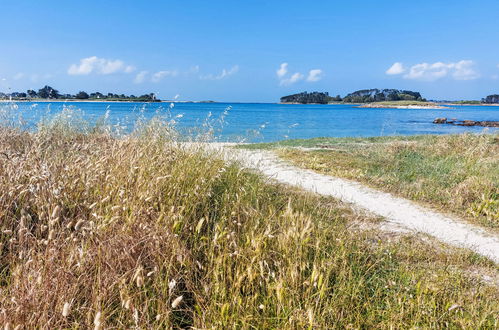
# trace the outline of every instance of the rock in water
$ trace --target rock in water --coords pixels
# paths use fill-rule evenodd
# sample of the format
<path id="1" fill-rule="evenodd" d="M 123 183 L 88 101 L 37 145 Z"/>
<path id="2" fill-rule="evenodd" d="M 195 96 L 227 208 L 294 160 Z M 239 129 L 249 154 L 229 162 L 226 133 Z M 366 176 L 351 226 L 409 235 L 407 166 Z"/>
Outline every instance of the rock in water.
<path id="1" fill-rule="evenodd" d="M 447 123 L 447 118 L 437 118 L 432 122 L 435 124 L 443 124 Z"/>
<path id="2" fill-rule="evenodd" d="M 435 124 L 447 124 L 461 126 L 472 126 L 493 127 L 499 127 L 499 121 L 484 121 L 462 120 L 457 120 L 453 119 L 451 120 L 447 120 L 447 118 L 434 118 L 436 119 L 432 122 Z"/>

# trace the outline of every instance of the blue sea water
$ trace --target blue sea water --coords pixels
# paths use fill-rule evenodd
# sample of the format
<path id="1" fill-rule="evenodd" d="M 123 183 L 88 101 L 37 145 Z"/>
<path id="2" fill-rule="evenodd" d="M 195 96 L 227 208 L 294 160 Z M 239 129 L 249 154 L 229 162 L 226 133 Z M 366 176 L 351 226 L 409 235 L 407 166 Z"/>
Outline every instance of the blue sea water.
<path id="1" fill-rule="evenodd" d="M 107 120 L 111 125 L 120 126 L 126 131 L 131 131 L 139 118 L 148 119 L 158 115 L 176 122 L 178 129 L 183 132 L 198 128 L 214 127 L 216 138 L 223 141 L 268 142 L 287 139 L 321 137 L 356 137 L 428 134 L 444 134 L 468 132 L 498 132 L 498 128 L 468 127 L 432 124 L 435 117 L 455 118 L 461 120 L 499 120 L 499 107 L 491 106 L 454 106 L 448 109 L 380 109 L 356 108 L 351 105 L 304 105 L 248 103 L 175 103 L 172 107 L 171 103 L 91 102 L 14 102 L 0 104 L 0 113 L 5 117 L 15 118 L 26 129 L 34 128 L 42 118 L 49 118 L 68 108 L 79 111 L 85 120 L 93 123 L 107 114 Z"/>

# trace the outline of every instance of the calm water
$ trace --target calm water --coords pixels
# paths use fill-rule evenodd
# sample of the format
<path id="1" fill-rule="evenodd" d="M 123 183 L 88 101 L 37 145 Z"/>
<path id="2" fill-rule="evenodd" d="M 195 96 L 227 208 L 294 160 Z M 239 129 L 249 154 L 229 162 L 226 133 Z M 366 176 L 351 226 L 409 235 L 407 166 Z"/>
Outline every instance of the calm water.
<path id="1" fill-rule="evenodd" d="M 12 104 L 6 103 L 0 104 L 0 111 L 11 117 L 22 118 L 23 127 L 32 128 L 42 119 L 53 116 L 67 107 L 81 110 L 82 117 L 93 123 L 108 112 L 108 122 L 113 125 L 118 125 L 129 132 L 140 117 L 147 119 L 159 115 L 175 120 L 179 129 L 185 131 L 208 123 L 216 129 L 216 136 L 222 141 L 237 141 L 243 139 L 250 142 L 276 141 L 289 138 L 336 137 L 354 136 L 358 137 L 395 135 L 442 134 L 468 132 L 498 132 L 498 128 L 466 127 L 431 124 L 436 117 L 456 118 L 462 120 L 499 120 L 499 107 L 487 106 L 456 106 L 451 109 L 422 110 L 418 109 L 361 109 L 348 105 L 295 105 L 232 103 L 176 103 L 172 109 L 169 103 L 130 103 L 104 102 L 32 103 L 21 102 Z M 219 122 L 223 116 L 223 125 Z"/>

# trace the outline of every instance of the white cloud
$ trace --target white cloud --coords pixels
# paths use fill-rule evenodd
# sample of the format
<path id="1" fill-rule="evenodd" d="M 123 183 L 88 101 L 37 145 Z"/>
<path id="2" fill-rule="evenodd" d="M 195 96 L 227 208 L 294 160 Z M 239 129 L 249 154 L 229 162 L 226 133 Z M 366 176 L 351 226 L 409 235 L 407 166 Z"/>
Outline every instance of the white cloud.
<path id="1" fill-rule="evenodd" d="M 73 64 L 69 67 L 68 72 L 69 75 L 88 75 L 94 73 L 105 75 L 121 72 L 128 73 L 134 72 L 135 68 L 130 65 L 126 65 L 123 61 L 118 59 L 114 60 L 99 58 L 96 56 L 92 56 L 90 57 L 81 59 L 79 64 Z"/>
<path id="2" fill-rule="evenodd" d="M 309 82 L 316 82 L 322 79 L 323 71 L 320 69 L 312 69 L 311 71 L 310 69 L 308 76 L 306 80 Z"/>
<path id="3" fill-rule="evenodd" d="M 125 67 L 124 72 L 127 73 L 131 73 L 135 71 L 137 69 L 133 66 L 129 65 Z"/>
<path id="4" fill-rule="evenodd" d="M 143 83 L 145 80 L 148 74 L 148 71 L 140 71 L 135 77 L 134 82 L 138 84 Z"/>
<path id="5" fill-rule="evenodd" d="M 290 77 L 286 79 L 281 79 L 280 84 L 285 86 L 293 84 L 303 79 L 304 77 L 304 75 L 298 72 L 296 72 Z"/>
<path id="6" fill-rule="evenodd" d="M 173 77 L 177 75 L 178 74 L 177 71 L 158 71 L 152 75 L 151 81 L 154 82 L 160 82 L 163 78 L 168 77 Z"/>
<path id="7" fill-rule="evenodd" d="M 276 74 L 278 79 L 281 86 L 285 86 L 293 84 L 304 79 L 309 82 L 316 82 L 322 79 L 323 75 L 323 71 L 320 69 L 313 69 L 309 71 L 307 77 L 305 79 L 305 75 L 299 72 L 294 72 L 296 73 L 291 74 L 288 69 L 288 63 L 285 62 L 280 65 L 279 69 L 276 70 Z"/>
<path id="8" fill-rule="evenodd" d="M 471 80 L 479 78 L 479 73 L 474 69 L 475 63 L 470 60 L 462 60 L 458 62 L 443 63 L 445 62 L 425 63 L 421 63 L 411 66 L 408 73 L 403 76 L 405 79 L 429 81 L 434 81 L 449 76 L 456 80 Z M 397 74 L 403 73 L 402 71 Z"/>
<path id="9" fill-rule="evenodd" d="M 385 73 L 388 75 L 398 75 L 403 73 L 404 71 L 405 73 L 405 68 L 404 68 L 402 63 L 398 62 L 395 62 Z"/>
<path id="10" fill-rule="evenodd" d="M 288 63 L 282 63 L 279 68 L 276 72 L 278 78 L 283 78 L 288 72 Z"/>
<path id="11" fill-rule="evenodd" d="M 471 80 L 476 79 L 480 77 L 479 73 L 473 68 L 475 64 L 473 61 L 469 60 L 463 60 L 453 64 L 453 68 L 454 70 L 453 75 L 454 79 L 459 80 Z"/>
<path id="12" fill-rule="evenodd" d="M 441 62 L 437 62 L 432 64 L 427 63 L 423 63 L 417 64 L 412 66 L 409 71 L 405 76 L 403 77 L 407 79 L 426 80 L 433 81 L 444 77 L 448 74 L 449 66 L 445 63 Z"/>
<path id="13" fill-rule="evenodd" d="M 199 78 L 203 80 L 220 80 L 228 77 L 238 72 L 239 71 L 239 67 L 240 66 L 236 65 L 234 66 L 228 70 L 227 69 L 223 69 L 221 73 L 219 75 L 215 75 L 211 74 L 200 76 Z"/>

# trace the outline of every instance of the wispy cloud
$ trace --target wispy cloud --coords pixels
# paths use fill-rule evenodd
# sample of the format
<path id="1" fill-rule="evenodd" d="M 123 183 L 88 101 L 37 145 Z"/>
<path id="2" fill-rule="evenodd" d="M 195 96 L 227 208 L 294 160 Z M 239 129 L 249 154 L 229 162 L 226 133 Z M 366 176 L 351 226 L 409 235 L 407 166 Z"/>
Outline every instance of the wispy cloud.
<path id="1" fill-rule="evenodd" d="M 316 82 L 322 79 L 323 73 L 324 72 L 320 69 L 312 69 L 311 71 L 310 69 L 308 76 L 306 80 L 309 82 Z"/>
<path id="2" fill-rule="evenodd" d="M 289 64 L 286 62 L 280 64 L 279 68 L 275 71 L 278 79 L 281 86 L 286 86 L 291 85 L 304 79 L 305 79 L 305 75 L 299 72 L 296 72 L 291 74 L 288 69 Z M 323 70 L 319 69 L 313 69 L 309 71 L 309 72 L 306 78 L 306 82 L 316 82 L 322 79 L 323 75 Z"/>
<path id="3" fill-rule="evenodd" d="M 122 72 L 125 73 L 130 73 L 135 71 L 135 67 L 125 64 L 124 61 L 118 59 L 114 60 L 102 58 L 95 56 L 85 58 L 81 59 L 79 64 L 73 64 L 69 67 L 68 72 L 69 75 L 88 75 L 93 73 L 105 75 Z"/>
<path id="4" fill-rule="evenodd" d="M 288 72 L 288 63 L 282 63 L 279 68 L 276 72 L 278 78 L 283 78 Z"/>
<path id="5" fill-rule="evenodd" d="M 293 84 L 303 79 L 304 77 L 304 75 L 298 72 L 297 72 L 293 74 L 288 78 L 282 79 L 280 80 L 280 84 L 284 86 Z"/>
<path id="6" fill-rule="evenodd" d="M 388 75 L 398 75 L 403 73 L 404 71 L 405 73 L 405 69 L 402 63 L 398 62 L 395 62 L 385 73 Z"/>
<path id="7" fill-rule="evenodd" d="M 235 65 L 229 69 L 223 69 L 221 73 L 217 75 L 211 74 L 205 75 L 201 75 L 199 78 L 202 80 L 221 80 L 226 78 L 237 73 L 239 70 L 239 66 L 237 65 Z M 198 69 L 199 71 L 199 66 Z"/>
<path id="8" fill-rule="evenodd" d="M 141 71 L 135 76 L 134 81 L 134 82 L 138 84 L 142 83 L 146 80 L 148 73 L 148 71 Z"/>
<path id="9" fill-rule="evenodd" d="M 462 61 L 445 63 L 446 62 L 425 63 L 427 62 L 416 64 L 411 66 L 406 74 L 403 75 L 403 78 L 412 80 L 433 81 L 449 76 L 456 80 L 471 80 L 479 78 L 480 74 L 475 69 L 475 63 L 471 60 L 460 60 Z M 392 65 L 386 72 L 386 74 L 393 75 L 398 75 L 406 72 L 401 63 L 397 62 Z"/>
<path id="10" fill-rule="evenodd" d="M 166 77 L 174 77 L 178 75 L 178 72 L 174 70 L 173 71 L 169 71 L 165 70 L 163 71 L 159 71 L 153 74 L 151 80 L 153 82 L 159 82 Z"/>

